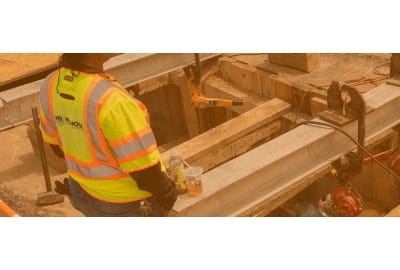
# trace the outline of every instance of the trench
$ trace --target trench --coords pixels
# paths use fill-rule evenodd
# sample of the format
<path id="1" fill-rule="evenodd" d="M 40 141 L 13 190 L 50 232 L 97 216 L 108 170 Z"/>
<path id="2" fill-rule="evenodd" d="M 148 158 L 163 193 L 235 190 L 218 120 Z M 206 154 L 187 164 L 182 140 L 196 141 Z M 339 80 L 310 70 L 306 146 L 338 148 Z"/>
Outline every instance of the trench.
<path id="1" fill-rule="evenodd" d="M 186 91 L 173 83 L 137 97 L 149 108 L 152 127 L 162 152 L 168 150 L 190 139 L 181 97 L 178 92 Z M 363 204 L 362 209 L 358 216 L 363 217 L 383 217 L 399 204 L 397 191 L 399 187 L 394 178 L 375 163 L 369 163 L 364 165 L 361 173 L 348 179 L 348 184 L 360 195 Z M 266 217 L 323 217 L 317 203 L 338 186 L 338 180 L 330 174 L 321 177 L 269 213 Z M 239 114 L 229 108 L 209 108 L 206 110 L 202 110 L 198 119 L 201 123 L 200 134 L 209 130 L 239 115 Z M 300 97 L 287 100 L 293 103 L 295 112 L 301 112 L 295 116 L 306 116 L 312 114 L 307 106 L 302 106 L 300 101 L 304 94 L 304 90 L 289 85 L 294 97 Z M 371 149 L 375 154 L 389 149 L 394 145 L 394 138 L 389 139 Z M 291 121 L 281 118 L 283 124 L 276 137 L 286 132 L 293 126 Z M 261 140 L 250 147 L 248 151 L 273 138 L 273 137 Z M 305 103 L 309 103 L 312 98 L 307 96 Z M 398 145 L 397 138 L 395 144 Z"/>
<path id="2" fill-rule="evenodd" d="M 135 95 L 135 97 L 144 103 L 148 109 L 150 116 L 150 124 L 154 133 L 161 153 L 167 152 L 196 137 L 237 117 L 252 108 L 243 109 L 239 112 L 229 107 L 212 107 L 200 110 L 195 109 L 196 121 L 188 115 L 188 105 L 192 106 L 187 99 L 188 95 L 183 82 L 185 78 L 181 76 L 180 80 L 168 74 L 169 80 L 160 87 Z M 267 73 L 272 86 L 268 93 L 256 93 L 260 99 L 264 97 L 268 100 L 274 95 L 280 99 L 292 104 L 291 118 L 287 115 L 280 117 L 271 123 L 277 129 L 266 135 L 260 130 L 268 129 L 268 125 L 259 127 L 251 132 L 258 135 L 254 141 L 244 149 L 240 149 L 241 144 L 235 144 L 239 139 L 231 143 L 233 155 L 227 159 L 221 160 L 204 161 L 209 157 L 206 152 L 199 154 L 195 162 L 201 161 L 207 164 L 206 172 L 281 135 L 293 128 L 293 119 L 309 119 L 319 113 L 305 104 L 311 104 L 315 98 L 323 98 L 322 92 L 305 90 L 301 84 L 288 83 Z M 361 195 L 364 204 L 360 216 L 384 216 L 392 209 L 399 204 L 396 183 L 393 178 L 374 163 L 364 165 L 362 173 L 349 179 L 349 184 Z M 268 217 L 305 217 L 322 216 L 318 208 L 319 201 L 339 185 L 336 178 L 328 174 L 315 180 L 308 186 L 284 202 L 266 215 Z M 392 138 L 381 143 L 372 150 L 377 153 L 393 148 L 398 142 L 397 136 L 395 144 Z M 240 71 L 246 80 L 236 82 L 249 84 L 250 78 L 253 74 Z M 211 61 L 203 67 L 205 72 L 211 69 L 216 62 Z M 194 133 L 189 127 L 197 124 L 198 131 Z M 252 90 L 240 88 L 244 93 L 252 92 Z M 226 80 L 221 72 L 215 75 Z M 229 83 L 236 83 L 228 80 Z M 318 109 L 323 111 L 323 107 Z"/>

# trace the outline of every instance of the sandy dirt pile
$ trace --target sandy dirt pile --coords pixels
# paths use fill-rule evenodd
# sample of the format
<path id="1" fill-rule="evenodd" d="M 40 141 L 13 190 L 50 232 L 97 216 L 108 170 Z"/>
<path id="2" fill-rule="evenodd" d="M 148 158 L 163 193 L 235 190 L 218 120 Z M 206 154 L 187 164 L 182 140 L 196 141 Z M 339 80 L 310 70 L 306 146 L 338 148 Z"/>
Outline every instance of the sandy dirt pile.
<path id="1" fill-rule="evenodd" d="M 0 82 L 3 82 L 30 72 L 35 69 L 44 67 L 53 64 L 57 62 L 60 54 L 31 53 L 23 53 L 19 54 L 15 53 L 0 53 Z"/>

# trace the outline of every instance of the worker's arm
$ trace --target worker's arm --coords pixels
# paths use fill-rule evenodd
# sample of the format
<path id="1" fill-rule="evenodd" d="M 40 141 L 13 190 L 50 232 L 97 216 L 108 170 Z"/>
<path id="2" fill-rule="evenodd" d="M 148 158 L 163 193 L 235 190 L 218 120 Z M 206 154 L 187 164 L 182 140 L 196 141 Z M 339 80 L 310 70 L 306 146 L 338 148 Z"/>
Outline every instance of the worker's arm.
<path id="1" fill-rule="evenodd" d="M 147 191 L 153 194 L 154 198 L 158 200 L 165 210 L 170 210 L 177 198 L 177 192 L 174 184 L 162 170 L 160 155 L 157 146 L 156 140 L 148 121 L 148 115 L 146 107 L 139 101 L 132 98 L 125 93 L 116 91 L 108 97 L 107 103 L 104 103 L 99 115 L 99 120 L 103 133 L 109 144 L 114 156 L 122 171 L 129 173 L 137 185 L 139 189 Z"/>
<path id="2" fill-rule="evenodd" d="M 148 191 L 152 193 L 153 195 L 167 211 L 172 208 L 177 198 L 178 194 L 175 185 L 171 179 L 161 170 L 161 164 L 159 163 L 155 165 L 146 169 L 130 173 L 131 177 L 136 180 L 137 184 L 140 189 Z"/>

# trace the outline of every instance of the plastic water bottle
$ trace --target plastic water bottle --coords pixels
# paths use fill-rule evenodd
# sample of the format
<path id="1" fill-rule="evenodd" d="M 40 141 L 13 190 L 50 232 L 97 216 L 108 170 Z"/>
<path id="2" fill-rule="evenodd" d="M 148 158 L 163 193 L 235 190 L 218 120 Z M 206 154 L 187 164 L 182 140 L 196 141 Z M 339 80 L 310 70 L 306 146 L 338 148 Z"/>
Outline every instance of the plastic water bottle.
<path id="1" fill-rule="evenodd" d="M 184 165 L 182 160 L 180 156 L 174 151 L 172 151 L 170 155 L 169 164 L 169 170 L 170 176 L 175 183 L 177 189 L 180 194 L 185 193 L 187 190 L 185 178 L 184 173 Z"/>

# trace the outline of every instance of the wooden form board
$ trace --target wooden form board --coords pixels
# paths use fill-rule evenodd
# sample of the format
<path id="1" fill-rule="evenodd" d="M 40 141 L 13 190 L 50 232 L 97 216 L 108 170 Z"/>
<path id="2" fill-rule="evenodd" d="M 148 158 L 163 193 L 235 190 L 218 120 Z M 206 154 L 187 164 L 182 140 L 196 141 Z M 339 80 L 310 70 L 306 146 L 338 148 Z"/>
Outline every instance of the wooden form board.
<path id="1" fill-rule="evenodd" d="M 313 97 L 312 99 L 311 97 L 309 104 L 310 112 L 312 117 L 316 117 L 318 114 L 319 113 L 328 109 L 327 101 L 326 99 L 322 99 L 318 97 Z"/>
<path id="2" fill-rule="evenodd" d="M 248 91 L 251 91 L 261 95 L 262 92 L 260 78 L 257 68 L 250 65 L 239 62 L 229 57 L 221 57 L 219 60 L 220 67 L 224 78 L 230 81 Z"/>
<path id="3" fill-rule="evenodd" d="M 186 128 L 188 132 L 189 138 L 192 138 L 196 136 L 200 133 L 200 128 L 198 118 L 196 111 L 194 107 L 190 101 L 190 90 L 186 86 L 186 79 L 185 75 L 183 71 L 176 71 L 171 73 L 171 78 L 173 83 L 179 86 L 183 113 L 185 118 Z"/>
<path id="4" fill-rule="evenodd" d="M 281 122 L 272 123 L 283 115 L 291 110 L 290 104 L 278 99 L 273 99 L 259 106 L 193 138 L 163 153 L 162 158 L 166 165 L 168 164 L 171 151 L 177 151 L 183 159 L 190 164 L 202 166 L 206 171 L 240 154 L 249 149 L 249 147 L 263 139 L 280 132 L 281 126 Z"/>
<path id="5" fill-rule="evenodd" d="M 400 78 L 400 53 L 393 53 L 391 57 L 390 75 L 390 77 L 393 77 Z"/>
<path id="6" fill-rule="evenodd" d="M 253 66 L 239 62 L 233 58 L 223 56 L 219 58 L 219 63 L 222 74 L 225 80 L 230 82 L 241 89 L 241 92 L 256 95 L 270 99 L 275 97 L 286 101 L 292 104 L 296 110 L 301 106 L 300 111 L 310 114 L 309 105 L 311 98 L 316 97 L 323 99 L 326 99 L 326 93 L 322 93 L 311 86 L 301 81 L 295 80 L 297 75 L 305 72 L 295 71 L 294 73 L 288 68 L 283 67 L 276 69 L 269 66 L 267 62 L 254 66 Z M 276 65 L 271 65 L 273 66 L 281 67 Z"/>
<path id="7" fill-rule="evenodd" d="M 240 216 L 260 206 L 272 205 L 271 210 L 279 205 L 274 205 L 274 200 L 282 194 L 301 185 L 305 181 L 309 180 L 310 175 L 317 174 L 333 161 L 355 148 L 354 144 L 341 133 L 332 129 L 312 126 L 302 125 L 264 144 L 205 173 L 202 178 L 204 189 L 203 194 L 193 197 L 186 195 L 180 196 L 174 208 L 178 216 Z M 400 87 L 384 84 L 363 95 L 367 104 L 375 109 L 366 116 L 366 140 L 370 140 L 386 130 L 400 123 L 400 113 L 398 106 L 400 99 Z M 352 122 L 342 128 L 354 138 L 357 138 L 357 122 Z"/>

